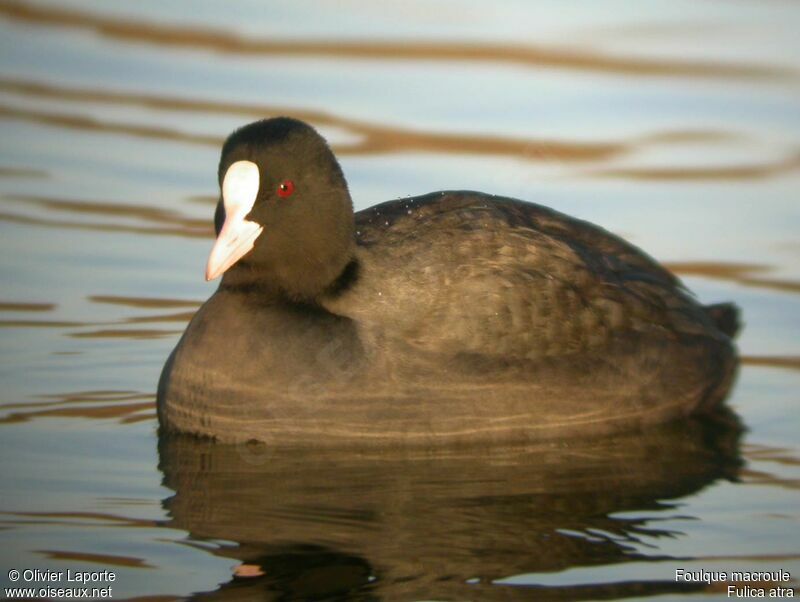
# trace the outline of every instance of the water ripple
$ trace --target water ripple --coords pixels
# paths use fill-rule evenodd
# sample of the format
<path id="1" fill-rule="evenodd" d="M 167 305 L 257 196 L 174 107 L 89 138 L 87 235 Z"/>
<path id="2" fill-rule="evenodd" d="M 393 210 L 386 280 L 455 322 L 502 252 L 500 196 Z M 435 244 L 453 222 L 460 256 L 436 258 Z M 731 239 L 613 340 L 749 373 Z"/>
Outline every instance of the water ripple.
<path id="1" fill-rule="evenodd" d="M 6 424 L 26 422 L 32 419 L 51 417 L 97 419 L 116 419 L 125 424 L 153 419 L 155 415 L 154 395 L 132 391 L 115 391 L 97 390 L 41 396 L 42 401 L 0 404 L 0 409 L 4 414 L 0 419 L 0 424 Z"/>
<path id="2" fill-rule="evenodd" d="M 0 14 L 9 19 L 41 25 L 88 30 L 112 39 L 169 47 L 193 48 L 227 53 L 378 60 L 484 62 L 518 65 L 534 68 L 549 68 L 637 76 L 669 76 L 759 79 L 784 79 L 797 77 L 796 71 L 771 65 L 676 60 L 606 55 L 596 52 L 556 47 L 507 45 L 461 42 L 438 43 L 415 40 L 403 40 L 387 42 L 332 40 L 274 40 L 248 38 L 218 29 L 184 28 L 144 21 L 125 20 L 50 6 L 42 7 L 23 2 L 8 1 L 0 4 Z"/>

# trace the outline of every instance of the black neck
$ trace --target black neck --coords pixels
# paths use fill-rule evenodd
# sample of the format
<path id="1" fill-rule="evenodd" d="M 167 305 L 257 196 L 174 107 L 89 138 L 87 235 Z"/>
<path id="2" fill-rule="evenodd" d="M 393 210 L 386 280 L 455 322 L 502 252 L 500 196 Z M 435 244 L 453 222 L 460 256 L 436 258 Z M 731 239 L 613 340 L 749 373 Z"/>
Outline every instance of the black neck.
<path id="1" fill-rule="evenodd" d="M 322 281 L 311 283 L 306 282 L 303 289 L 284 285 L 279 279 L 265 274 L 263 268 L 246 261 L 241 261 L 225 273 L 220 284 L 220 289 L 229 292 L 252 294 L 263 300 L 277 300 L 312 305 L 317 305 L 320 297 L 335 298 L 351 288 L 358 281 L 360 266 L 358 260 L 353 258 L 349 260 L 332 280 Z"/>

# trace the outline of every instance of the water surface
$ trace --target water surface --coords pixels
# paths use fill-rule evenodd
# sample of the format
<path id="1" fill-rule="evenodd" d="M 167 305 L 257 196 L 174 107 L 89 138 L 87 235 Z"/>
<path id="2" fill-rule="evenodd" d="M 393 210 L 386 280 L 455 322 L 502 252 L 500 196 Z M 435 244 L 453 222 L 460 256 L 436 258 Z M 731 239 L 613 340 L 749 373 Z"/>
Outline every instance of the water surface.
<path id="1" fill-rule="evenodd" d="M 392 9 L 357 0 L 335 3 L 196 2 L 68 0 L 12 1 L 0 3 L 0 441 L 2 481 L 0 555 L 4 587 L 8 568 L 115 570 L 114 597 L 206 598 L 519 599 L 725 598 L 724 588 L 675 583 L 674 570 L 785 570 L 800 575 L 800 412 L 800 101 L 800 8 L 788 1 L 566 2 L 409 2 Z M 742 370 L 729 404 L 735 414 L 601 441 L 565 441 L 536 448 L 370 456 L 214 446 L 181 438 L 157 440 L 154 389 L 162 363 L 191 315 L 215 287 L 201 278 L 211 239 L 219 144 L 232 129 L 253 119 L 284 114 L 308 120 L 329 138 L 342 162 L 358 210 L 384 200 L 438 189 L 469 188 L 535 201 L 600 224 L 638 244 L 678 273 L 703 302 L 734 300 L 743 309 Z M 233 578 L 248 569 L 261 577 Z"/>

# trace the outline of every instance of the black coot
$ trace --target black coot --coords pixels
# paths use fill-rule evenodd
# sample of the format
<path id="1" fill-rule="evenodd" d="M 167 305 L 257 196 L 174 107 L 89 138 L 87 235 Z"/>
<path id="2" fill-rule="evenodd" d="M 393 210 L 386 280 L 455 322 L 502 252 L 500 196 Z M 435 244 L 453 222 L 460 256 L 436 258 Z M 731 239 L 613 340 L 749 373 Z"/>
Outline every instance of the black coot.
<path id="1" fill-rule="evenodd" d="M 738 366 L 732 338 L 737 328 L 737 309 L 731 305 L 701 306 L 669 271 L 638 249 L 598 227 L 534 204 L 472 191 L 446 191 L 386 202 L 355 214 L 342 169 L 323 138 L 309 125 L 287 117 L 255 122 L 234 132 L 223 145 L 218 175 L 222 193 L 215 216 L 217 238 L 208 261 L 206 278 L 223 276 L 219 288 L 197 313 L 164 367 L 157 394 L 161 427 L 233 441 L 259 440 L 285 444 L 381 446 L 527 440 L 603 433 L 639 427 L 710 409 L 723 401 Z"/>

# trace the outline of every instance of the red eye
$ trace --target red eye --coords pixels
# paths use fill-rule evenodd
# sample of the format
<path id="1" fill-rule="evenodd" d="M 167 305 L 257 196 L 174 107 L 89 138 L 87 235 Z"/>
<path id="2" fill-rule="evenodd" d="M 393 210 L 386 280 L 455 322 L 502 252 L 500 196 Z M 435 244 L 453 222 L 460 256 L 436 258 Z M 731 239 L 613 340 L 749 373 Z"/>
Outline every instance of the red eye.
<path id="1" fill-rule="evenodd" d="M 290 180 L 285 180 L 279 184 L 277 191 L 279 197 L 286 198 L 292 195 L 295 189 L 294 183 Z"/>

